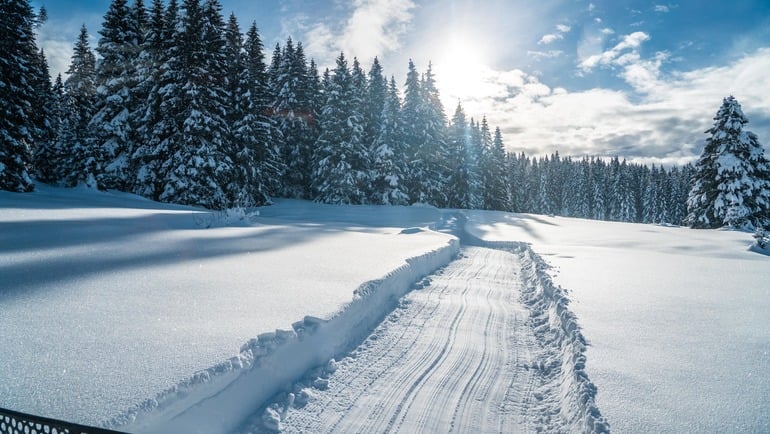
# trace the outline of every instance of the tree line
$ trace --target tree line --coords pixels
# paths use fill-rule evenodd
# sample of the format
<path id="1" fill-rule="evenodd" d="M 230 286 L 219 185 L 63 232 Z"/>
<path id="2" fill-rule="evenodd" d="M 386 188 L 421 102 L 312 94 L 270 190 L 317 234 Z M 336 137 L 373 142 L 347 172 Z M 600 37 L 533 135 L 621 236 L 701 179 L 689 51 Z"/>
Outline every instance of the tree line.
<path id="1" fill-rule="evenodd" d="M 107 11 L 94 54 L 84 26 L 77 38 L 66 80 L 58 75 L 52 85 L 44 53 L 36 47 L 35 30 L 43 21 L 24 0 L 2 0 L 0 7 L 9 24 L 1 28 L 3 93 L 2 146 L 0 150 L 0 189 L 30 192 L 37 181 L 64 186 L 81 185 L 132 192 L 155 200 L 218 209 L 267 205 L 273 197 L 299 198 L 334 204 L 370 204 L 403 205 L 423 203 L 444 207 L 530 212 L 609 220 L 679 224 L 686 217 L 692 167 L 646 167 L 618 160 L 560 158 L 558 153 L 537 159 L 506 151 L 500 129 L 489 127 L 486 118 L 470 120 L 459 103 L 450 120 L 444 112 L 431 65 L 421 74 L 411 60 L 402 90 L 392 76 L 388 79 L 376 57 L 366 73 L 358 60 L 339 53 L 333 69 L 320 72 L 314 61 L 306 58 L 302 44 L 289 39 L 276 45 L 268 62 L 256 22 L 243 35 L 235 14 L 225 21 L 219 0 L 154 0 L 148 9 L 142 0 L 113 0 Z"/>

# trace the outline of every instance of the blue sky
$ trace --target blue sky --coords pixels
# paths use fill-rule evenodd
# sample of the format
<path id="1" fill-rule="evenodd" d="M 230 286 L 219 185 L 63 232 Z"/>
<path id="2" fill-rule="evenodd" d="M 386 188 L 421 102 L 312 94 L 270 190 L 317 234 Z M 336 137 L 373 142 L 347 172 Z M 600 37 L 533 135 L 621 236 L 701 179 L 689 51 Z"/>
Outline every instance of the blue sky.
<path id="1" fill-rule="evenodd" d="M 460 100 L 469 116 L 486 116 L 493 126 L 501 126 L 508 149 L 537 155 L 559 150 L 562 155 L 618 155 L 641 162 L 676 163 L 690 161 L 701 153 L 703 140 L 723 97 L 732 94 L 740 101 L 750 121 L 748 128 L 756 132 L 764 145 L 770 142 L 770 2 L 766 0 L 681 0 L 669 2 L 631 0 L 346 0 L 221 0 L 225 14 L 235 11 L 243 29 L 256 20 L 268 50 L 288 36 L 304 44 L 307 54 L 323 66 L 331 66 L 335 56 L 343 49 L 348 57 L 357 56 L 366 69 L 377 54 L 387 71 L 402 85 L 409 57 L 422 72 L 431 60 L 448 116 Z M 93 47 L 110 0 L 67 1 L 61 0 L 31 1 L 35 6 L 46 4 L 50 21 L 41 29 L 40 42 L 45 48 L 54 72 L 66 69 L 80 24 L 85 23 L 92 34 Z"/>

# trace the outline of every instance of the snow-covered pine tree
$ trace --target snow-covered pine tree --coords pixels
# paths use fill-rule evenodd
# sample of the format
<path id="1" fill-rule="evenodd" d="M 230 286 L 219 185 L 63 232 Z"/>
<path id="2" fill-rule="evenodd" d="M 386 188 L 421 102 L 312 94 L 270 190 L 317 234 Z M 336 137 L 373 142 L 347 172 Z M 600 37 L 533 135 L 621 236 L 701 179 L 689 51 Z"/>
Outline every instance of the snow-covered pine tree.
<path id="1" fill-rule="evenodd" d="M 506 177 L 505 169 L 505 151 L 501 132 L 499 128 L 496 128 L 491 143 L 484 154 L 485 162 L 482 172 L 484 187 L 484 205 L 485 209 L 496 210 L 503 210 L 507 211 L 510 207 L 508 186 L 505 181 Z M 481 130 L 482 140 L 485 142 L 489 129 L 486 117 L 481 121 Z"/>
<path id="2" fill-rule="evenodd" d="M 383 73 L 383 69 L 377 57 L 376 56 L 368 73 L 366 92 L 364 100 L 365 108 L 361 111 L 364 118 L 364 142 L 373 149 L 373 145 L 382 129 L 383 117 L 385 113 L 383 109 L 386 101 L 388 90 L 388 83 Z"/>
<path id="3" fill-rule="evenodd" d="M 179 54 L 180 48 L 176 38 L 176 27 L 178 20 L 178 0 L 171 0 L 166 9 L 162 0 L 153 0 L 148 27 L 141 49 L 134 93 L 137 105 L 130 115 L 130 123 L 137 136 L 136 147 L 131 157 L 132 172 L 136 174 L 133 192 L 157 200 L 163 191 L 165 175 L 168 169 L 164 164 L 170 158 L 171 152 L 169 139 L 178 133 L 174 111 L 178 109 L 178 94 L 176 88 L 180 86 L 178 72 L 173 69 L 173 61 Z"/>
<path id="4" fill-rule="evenodd" d="M 420 151 L 421 160 L 426 162 L 426 168 L 425 176 L 422 181 L 422 190 L 430 203 L 441 207 L 446 203 L 445 184 L 448 173 L 445 163 L 448 155 L 446 135 L 447 131 L 447 120 L 432 69 L 433 64 L 429 63 L 427 70 L 421 81 L 421 99 L 424 124 L 422 128 Z"/>
<path id="5" fill-rule="evenodd" d="M 224 142 L 228 136 L 225 112 L 226 93 L 224 89 L 224 24 L 221 14 L 221 6 L 217 0 L 206 0 L 202 6 L 198 0 L 185 0 L 176 37 L 179 44 L 179 53 L 169 60 L 169 70 L 176 72 L 177 79 L 162 104 L 174 118 L 172 134 L 167 140 L 171 157 L 162 164 L 167 169 L 160 201 L 196 205 L 212 209 L 223 209 L 231 205 L 224 190 L 232 175 L 232 163 L 226 153 Z"/>
<path id="6" fill-rule="evenodd" d="M 41 49 L 36 53 L 33 71 L 32 69 L 34 94 L 32 100 L 32 119 L 33 128 L 32 132 L 34 144 L 33 149 L 33 154 L 37 156 L 40 146 L 49 146 L 54 137 L 53 116 L 54 116 L 53 109 L 54 97 L 48 64 L 43 50 Z M 36 163 L 38 159 L 34 158 L 32 162 Z"/>
<path id="7" fill-rule="evenodd" d="M 754 134 L 743 129 L 748 122 L 739 103 L 732 95 L 724 99 L 715 117 L 713 127 L 706 131 L 709 135 L 706 141 L 702 155 L 696 163 L 690 191 L 687 202 L 689 212 L 684 222 L 689 226 L 695 228 L 714 228 L 724 226 L 747 229 L 767 224 L 767 214 L 770 207 L 770 181 L 767 177 L 767 162 L 764 157 L 763 150 Z"/>
<path id="8" fill-rule="evenodd" d="M 246 207 L 263 205 L 270 202 L 270 186 L 272 179 L 278 176 L 277 157 L 272 147 L 270 121 L 265 112 L 268 103 L 267 90 L 267 80 L 261 41 L 255 22 L 250 28 L 244 45 L 235 15 L 231 15 L 226 29 L 228 77 L 228 92 L 230 99 L 228 110 L 228 120 L 231 125 L 230 148 L 230 157 L 234 164 L 235 177 L 228 187 L 229 201 Z"/>
<path id="9" fill-rule="evenodd" d="M 550 157 L 547 165 L 549 185 L 547 187 L 548 203 L 551 211 L 549 213 L 562 215 L 564 206 L 563 201 L 565 193 L 564 190 L 565 176 L 564 169 L 565 165 L 562 161 L 561 157 L 558 151 L 555 151 Z"/>
<path id="10" fill-rule="evenodd" d="M 270 102 L 272 103 L 280 90 L 279 76 L 281 72 L 281 63 L 282 61 L 281 56 L 282 50 L 279 43 L 276 44 L 272 53 L 271 62 L 267 69 L 268 79 L 269 94 L 272 98 Z"/>
<path id="11" fill-rule="evenodd" d="M 428 198 L 421 182 L 427 177 L 427 161 L 423 160 L 421 149 L 422 145 L 422 136 L 421 131 L 425 123 L 424 114 L 422 110 L 422 92 L 419 74 L 412 60 L 410 58 L 404 88 L 404 98 L 401 113 L 401 122 L 403 129 L 403 139 L 406 146 L 407 167 L 406 180 L 406 185 L 412 202 L 427 202 Z"/>
<path id="12" fill-rule="evenodd" d="M 373 176 L 372 167 L 373 143 L 366 137 L 368 101 L 368 85 L 367 78 L 357 58 L 355 56 L 351 68 L 349 103 L 351 113 L 357 114 L 360 129 L 357 133 L 359 137 L 354 139 L 360 143 L 363 149 L 363 153 L 356 155 L 359 161 L 351 161 L 352 166 L 360 168 L 360 176 L 358 180 L 358 189 L 366 196 L 360 201 L 367 204 L 372 192 L 372 185 Z"/>
<path id="13" fill-rule="evenodd" d="M 254 158 L 253 147 L 254 137 L 251 129 L 252 125 L 250 109 L 250 96 L 248 92 L 246 70 L 243 49 L 243 37 L 235 14 L 231 13 L 227 22 L 224 33 L 225 41 L 224 51 L 226 108 L 225 119 L 228 125 L 228 135 L 225 139 L 223 149 L 233 163 L 233 170 L 225 187 L 228 203 L 235 204 L 241 207 L 252 207 L 256 204 L 251 188 L 254 184 L 255 173 L 258 168 Z"/>
<path id="14" fill-rule="evenodd" d="M 643 198 L 643 206 L 642 223 L 659 223 L 661 211 L 659 207 L 660 202 L 659 191 L 657 187 L 658 173 L 657 167 L 653 164 L 651 168 L 646 171 Z"/>
<path id="15" fill-rule="evenodd" d="M 320 115 L 325 98 L 323 94 L 323 86 L 319 75 L 318 68 L 314 60 L 310 59 L 307 69 L 306 77 L 306 81 L 303 85 L 303 98 L 305 98 L 307 109 L 306 117 L 307 121 L 306 138 L 305 136 L 309 167 L 305 169 L 311 172 L 312 156 L 313 149 L 320 133 Z M 306 175 L 309 184 L 310 172 Z M 308 187 L 308 195 L 311 191 Z"/>
<path id="16" fill-rule="evenodd" d="M 446 182 L 446 206 L 450 208 L 472 208 L 473 194 L 473 172 L 475 167 L 474 157 L 471 152 L 471 146 L 470 127 L 467 121 L 462 105 L 459 101 L 451 121 L 448 133 L 449 155 L 446 164 L 448 168 L 448 178 Z"/>
<path id="17" fill-rule="evenodd" d="M 99 185 L 105 188 L 125 190 L 133 181 L 130 171 L 129 159 L 133 151 L 133 145 L 130 135 L 129 115 L 131 107 L 130 101 L 138 48 L 137 44 L 140 37 L 126 0 L 113 0 L 105 16 L 100 38 L 96 50 L 101 57 L 96 66 L 95 84 L 96 88 L 95 108 L 96 112 L 89 125 L 93 145 L 100 148 L 99 154 L 103 160 L 99 162 L 103 172 L 98 174 Z"/>
<path id="18" fill-rule="evenodd" d="M 34 190 L 34 184 L 30 175 L 32 156 L 31 150 L 34 139 L 33 132 L 35 128 L 33 111 L 35 92 L 34 85 L 36 74 L 35 68 L 38 52 L 35 40 L 34 26 L 36 21 L 34 12 L 27 0 L 0 0 L 0 15 L 2 19 L 0 26 L 0 99 L 0 189 L 17 192 L 28 192 Z"/>
<path id="19" fill-rule="evenodd" d="M 35 174 L 37 179 L 47 184 L 59 184 L 64 178 L 65 162 L 63 158 L 65 154 L 61 140 L 66 127 L 67 107 L 67 98 L 64 92 L 64 85 L 60 74 L 58 74 L 51 90 L 51 97 L 48 104 L 50 135 L 48 139 L 38 143 L 34 157 Z"/>
<path id="20" fill-rule="evenodd" d="M 343 53 L 337 59 L 334 74 L 329 77 L 325 90 L 326 100 L 321 113 L 321 133 L 315 145 L 313 157 L 313 177 L 314 201 L 335 204 L 360 204 L 365 202 L 366 196 L 359 188 L 361 179 L 366 177 L 365 168 L 355 165 L 366 158 L 366 149 L 361 142 L 363 130 L 360 114 L 353 111 L 350 105 L 351 95 L 351 75 Z"/>
<path id="21" fill-rule="evenodd" d="M 75 186 L 79 184 L 84 184 L 92 188 L 98 188 L 97 176 L 101 171 L 100 162 L 103 161 L 100 154 L 100 148 L 93 145 L 89 128 L 89 124 L 95 112 L 95 99 L 96 95 L 95 76 L 96 59 L 88 44 L 88 32 L 84 24 L 74 46 L 72 60 L 67 72 L 69 76 L 65 82 L 65 92 L 69 99 L 68 104 L 67 128 L 61 140 L 65 143 L 67 168 L 64 181 L 66 186 Z"/>
<path id="22" fill-rule="evenodd" d="M 406 152 L 403 137 L 403 129 L 401 125 L 400 108 L 401 104 L 395 79 L 391 77 L 387 90 L 380 120 L 380 129 L 374 143 L 372 186 L 371 202 L 375 204 L 392 205 L 405 205 L 409 203 L 408 193 L 405 189 L 406 163 Z"/>
<path id="23" fill-rule="evenodd" d="M 258 177 L 256 181 L 255 192 L 262 192 L 268 196 L 266 199 L 277 194 L 280 188 L 280 177 L 284 170 L 284 163 L 280 157 L 280 151 L 274 137 L 274 131 L 269 114 L 272 99 L 269 89 L 269 78 L 261 39 L 255 21 L 248 31 L 244 47 L 247 75 L 247 82 L 251 105 L 250 111 L 254 117 L 253 129 L 255 158 L 259 168 Z"/>
<path id="24" fill-rule="evenodd" d="M 591 157 L 591 183 L 592 189 L 591 193 L 592 213 L 589 218 L 597 220 L 606 220 L 608 215 L 607 202 L 608 202 L 607 195 L 606 165 L 603 160 Z"/>
<path id="25" fill-rule="evenodd" d="M 133 157 L 137 147 L 143 144 L 143 135 L 141 131 L 143 125 L 136 116 L 145 112 L 150 88 L 148 81 L 153 72 L 146 41 L 151 31 L 151 20 L 143 0 L 134 0 L 129 12 L 131 27 L 131 34 L 135 37 L 130 46 L 133 51 L 127 83 L 129 90 L 129 101 L 127 121 L 128 141 L 129 146 L 124 158 L 127 169 L 127 182 L 123 182 L 123 188 L 128 191 L 133 191 L 137 181 L 137 172 L 138 168 Z M 163 9 L 162 1 L 159 8 Z"/>
<path id="26" fill-rule="evenodd" d="M 523 152 L 518 155 L 512 152 L 509 156 L 507 179 L 510 190 L 510 196 L 511 206 L 510 211 L 515 212 L 523 212 L 527 209 L 526 206 L 528 202 L 528 195 L 531 189 L 528 188 L 529 182 L 528 172 L 529 170 L 529 158 Z"/>
<path id="27" fill-rule="evenodd" d="M 591 196 L 593 189 L 591 177 L 590 163 L 587 158 L 583 158 L 580 163 L 580 168 L 578 176 L 581 178 L 577 192 L 577 199 L 573 208 L 575 215 L 581 218 L 590 218 L 592 210 Z"/>
<path id="28" fill-rule="evenodd" d="M 469 201 L 466 208 L 473 209 L 483 209 L 484 203 L 483 181 L 481 174 L 481 162 L 486 151 L 482 142 L 482 135 L 479 123 L 478 123 L 471 117 L 468 127 L 468 140 L 466 144 L 466 163 L 468 167 Z M 445 163 L 442 163 L 443 167 L 444 179 L 448 179 L 449 173 Z"/>
<path id="29" fill-rule="evenodd" d="M 281 62 L 277 67 L 271 66 L 274 75 L 271 80 L 271 86 L 275 93 L 272 105 L 273 121 L 281 142 L 281 158 L 286 164 L 282 182 L 282 195 L 295 198 L 308 198 L 310 182 L 309 176 L 312 140 L 310 102 L 307 98 L 308 88 L 307 65 L 301 44 L 297 44 L 296 48 L 291 38 L 289 38 L 280 54 L 274 54 L 273 60 Z"/>
<path id="30" fill-rule="evenodd" d="M 553 172 L 551 169 L 551 163 L 547 155 L 539 160 L 538 167 L 538 174 L 539 176 L 537 186 L 535 201 L 537 213 L 549 215 L 554 215 L 555 206 L 552 201 L 552 183 L 551 176 Z"/>

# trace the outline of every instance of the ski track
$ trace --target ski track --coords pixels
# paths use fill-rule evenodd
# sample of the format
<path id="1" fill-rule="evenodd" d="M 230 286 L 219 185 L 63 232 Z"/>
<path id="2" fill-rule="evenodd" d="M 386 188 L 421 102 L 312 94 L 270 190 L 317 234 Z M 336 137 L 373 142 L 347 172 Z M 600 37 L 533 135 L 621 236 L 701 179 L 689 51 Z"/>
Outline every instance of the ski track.
<path id="1" fill-rule="evenodd" d="M 467 246 L 459 258 L 431 277 L 430 285 L 422 289 L 411 291 L 361 345 L 337 363 L 333 372 L 319 373 L 322 378 L 328 378 L 328 389 L 322 391 L 312 387 L 295 388 L 295 394 L 303 395 L 302 404 L 289 405 L 280 424 L 282 432 L 500 432 L 569 431 L 572 427 L 559 418 L 561 401 L 558 372 L 536 368 L 548 350 L 536 335 L 530 309 L 521 299 L 524 288 L 520 255 L 509 251 Z M 256 415 L 241 429 L 243 433 L 267 432 Z"/>

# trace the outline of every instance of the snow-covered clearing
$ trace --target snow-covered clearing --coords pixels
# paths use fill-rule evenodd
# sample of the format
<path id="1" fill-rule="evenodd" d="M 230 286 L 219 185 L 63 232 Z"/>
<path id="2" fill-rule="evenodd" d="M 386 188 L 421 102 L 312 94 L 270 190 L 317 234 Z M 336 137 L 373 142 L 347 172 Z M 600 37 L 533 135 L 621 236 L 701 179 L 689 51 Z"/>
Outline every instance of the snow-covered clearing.
<path id="1" fill-rule="evenodd" d="M 280 423 L 287 430 L 425 429 L 466 431 L 601 430 L 605 419 L 617 432 L 768 432 L 770 425 L 770 257 L 749 250 L 751 234 L 472 211 L 444 211 L 429 207 L 369 207 L 329 206 L 284 200 L 245 220 L 193 208 L 160 204 L 126 194 L 40 187 L 34 194 L 0 193 L 0 407 L 135 432 L 226 432 L 239 427 L 249 431 Z M 446 265 L 445 269 L 426 281 L 421 278 Z M 538 253 L 554 266 L 549 271 Z M 453 262 L 462 242 L 463 254 Z"/>
<path id="2" fill-rule="evenodd" d="M 117 423 L 152 418 L 162 406 L 167 411 L 179 411 L 180 397 L 212 392 L 234 378 L 239 367 L 249 364 L 257 355 L 239 353 L 243 344 L 263 333 L 278 329 L 292 331 L 292 323 L 309 316 L 330 320 L 355 300 L 354 291 L 366 282 L 382 278 L 397 269 L 408 270 L 403 290 L 415 279 L 448 262 L 457 248 L 450 236 L 426 230 L 401 231 L 403 227 L 422 227 L 440 220 L 440 211 L 426 207 L 377 208 L 373 207 L 328 207 L 302 202 L 281 202 L 252 223 L 236 222 L 236 227 L 224 227 L 220 217 L 199 209 L 159 204 L 126 194 L 52 188 L 40 185 L 34 194 L 0 193 L 0 406 L 86 424 L 103 424 L 118 415 Z M 398 226 L 387 227 L 389 216 Z M 408 257 L 424 259 L 407 264 Z"/>
<path id="3" fill-rule="evenodd" d="M 570 308 L 576 315 L 589 343 L 586 370 L 591 381 L 598 386 L 597 404 L 616 432 L 770 432 L 770 257 L 749 251 L 752 235 L 740 232 L 704 230 L 489 212 L 469 212 L 468 231 L 488 241 L 527 241 L 554 266 L 555 282 L 569 290 Z"/>
<path id="4" fill-rule="evenodd" d="M 554 332 L 565 345 L 570 346 L 568 333 L 559 327 L 550 331 L 547 323 L 558 324 L 561 320 L 552 316 L 548 306 L 557 307 L 552 298 L 537 291 L 544 289 L 531 252 L 510 252 L 480 247 L 464 247 L 460 258 L 438 273 L 418 283 L 415 289 L 402 299 L 397 309 L 356 349 L 337 362 L 313 372 L 295 387 L 290 399 L 269 407 L 265 413 L 256 415 L 243 429 L 244 433 L 263 432 L 265 420 L 274 414 L 277 427 L 286 432 L 513 432 L 556 431 L 591 432 L 601 429 L 595 417 L 599 413 L 589 408 L 592 396 L 584 407 L 578 397 L 563 395 L 582 389 L 572 372 L 562 377 L 562 367 L 573 364 L 576 353 L 555 351 L 549 333 Z"/>

